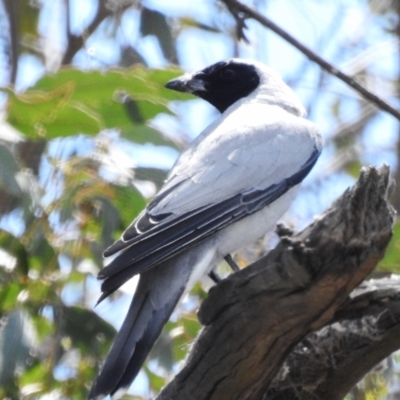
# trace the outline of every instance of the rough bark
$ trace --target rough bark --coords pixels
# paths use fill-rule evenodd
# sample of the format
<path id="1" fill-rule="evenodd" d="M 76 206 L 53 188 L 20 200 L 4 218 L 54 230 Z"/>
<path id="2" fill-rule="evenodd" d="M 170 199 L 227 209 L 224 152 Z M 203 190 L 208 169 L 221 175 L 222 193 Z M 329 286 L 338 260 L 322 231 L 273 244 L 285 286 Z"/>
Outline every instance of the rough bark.
<path id="1" fill-rule="evenodd" d="M 400 346 L 400 339 L 392 340 L 399 327 L 398 301 L 388 302 L 373 301 L 374 297 L 382 300 L 374 290 L 358 289 L 349 295 L 371 272 L 382 257 L 392 235 L 393 212 L 386 200 L 389 171 L 387 167 L 377 170 L 371 167 L 363 169 L 357 184 L 347 191 L 321 216 L 302 232 L 283 237 L 277 247 L 266 256 L 239 272 L 232 275 L 213 288 L 199 310 L 199 319 L 205 327 L 194 345 L 184 368 L 156 399 L 161 400 L 184 399 L 201 400 L 306 399 L 310 398 L 337 399 L 342 397 L 372 365 Z M 370 324 L 376 334 L 370 336 L 375 339 L 359 347 L 360 340 L 355 340 L 355 348 L 344 346 L 356 325 L 360 325 L 359 335 L 367 332 L 365 326 Z M 305 371 L 303 360 L 308 355 L 317 362 L 310 365 L 310 373 L 314 375 L 309 390 L 299 394 L 299 389 L 307 386 L 300 372 Z M 325 351 L 325 368 L 318 367 L 318 358 L 311 355 L 323 353 L 324 347 L 332 352 Z M 354 371 L 360 362 L 360 356 L 368 359 L 349 380 L 346 371 Z M 377 356 L 366 357 L 373 348 Z M 339 379 L 345 381 L 342 385 L 334 384 Z"/>
<path id="2" fill-rule="evenodd" d="M 393 276 L 389 278 L 367 281 L 353 291 L 349 300 L 336 314 L 334 319 L 338 321 L 310 334 L 297 345 L 287 358 L 282 368 L 269 387 L 266 393 L 265 400 L 341 400 L 360 379 L 376 365 L 393 352 L 400 348 L 400 277 Z"/>

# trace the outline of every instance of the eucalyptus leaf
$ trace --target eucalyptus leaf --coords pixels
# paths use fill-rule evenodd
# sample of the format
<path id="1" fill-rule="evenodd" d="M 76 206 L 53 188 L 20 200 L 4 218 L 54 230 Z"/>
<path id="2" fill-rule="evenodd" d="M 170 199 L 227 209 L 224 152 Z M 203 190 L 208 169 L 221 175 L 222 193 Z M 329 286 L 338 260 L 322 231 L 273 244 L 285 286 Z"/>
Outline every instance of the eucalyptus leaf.
<path id="1" fill-rule="evenodd" d="M 65 68 L 53 75 L 46 75 L 31 89 L 21 94 L 6 88 L 0 89 L 8 95 L 8 122 L 30 139 L 44 138 L 48 139 L 73 135 L 80 133 L 94 135 L 103 129 L 118 129 L 123 132 L 131 128 L 137 123 L 142 124 L 153 118 L 160 113 L 171 113 L 168 104 L 169 100 L 187 100 L 189 96 L 170 91 L 164 88 L 164 84 L 179 74 L 178 70 L 151 70 L 136 66 L 127 70 L 109 70 L 104 73 L 97 71 L 86 71 L 70 68 Z M 129 104 L 134 106 L 134 115 L 121 101 L 121 93 L 130 100 Z"/>

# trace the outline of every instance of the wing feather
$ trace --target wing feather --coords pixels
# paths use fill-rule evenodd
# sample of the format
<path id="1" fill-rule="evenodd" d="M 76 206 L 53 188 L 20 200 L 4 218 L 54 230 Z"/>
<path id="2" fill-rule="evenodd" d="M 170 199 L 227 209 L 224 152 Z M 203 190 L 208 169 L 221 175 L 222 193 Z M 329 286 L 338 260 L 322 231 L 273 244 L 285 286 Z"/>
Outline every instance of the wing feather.
<path id="1" fill-rule="evenodd" d="M 175 255 L 184 249 L 188 248 L 229 225 L 243 218 L 260 210 L 277 199 L 294 186 L 300 183 L 309 172 L 317 160 L 320 152 L 316 147 L 306 162 L 297 172 L 278 183 L 274 184 L 263 190 L 251 190 L 234 196 L 217 204 L 207 206 L 169 220 L 165 223 L 162 221 L 147 232 L 134 237 L 123 244 L 127 248 L 99 273 L 99 279 L 104 279 L 102 286 L 103 294 L 99 302 L 113 292 L 126 281 L 135 275 L 141 273 Z"/>
<path id="2" fill-rule="evenodd" d="M 128 228 L 120 239 L 104 252 L 104 256 L 117 255 L 99 274 L 99 279 L 103 279 L 101 301 L 131 277 L 160 263 L 233 223 L 260 210 L 280 197 L 292 187 L 300 183 L 309 172 L 319 156 L 321 148 L 321 139 L 319 133 L 313 124 L 308 121 L 290 114 L 279 107 L 252 104 L 248 107 L 244 106 L 222 117 L 208 127 L 179 158 L 165 185 L 149 205 Z M 248 126 L 242 121 L 252 121 Z"/>

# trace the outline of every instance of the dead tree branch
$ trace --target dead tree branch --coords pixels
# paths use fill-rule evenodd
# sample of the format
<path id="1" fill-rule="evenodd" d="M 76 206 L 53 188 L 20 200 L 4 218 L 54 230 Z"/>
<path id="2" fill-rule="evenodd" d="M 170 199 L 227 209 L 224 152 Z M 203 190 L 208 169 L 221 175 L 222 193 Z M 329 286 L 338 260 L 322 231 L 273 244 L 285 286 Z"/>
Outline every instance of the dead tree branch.
<path id="1" fill-rule="evenodd" d="M 335 316 L 336 322 L 314 333 L 310 334 L 295 347 L 286 360 L 283 366 L 266 392 L 265 400 L 313 400 L 318 399 L 341 400 L 362 377 L 381 361 L 400 348 L 400 277 L 394 277 L 367 281 L 353 291 L 349 300 L 338 311 Z"/>
<path id="2" fill-rule="evenodd" d="M 297 344 L 307 336 L 337 321 L 352 310 L 349 294 L 359 285 L 374 268 L 383 255 L 392 234 L 393 212 L 386 200 L 389 170 L 386 166 L 379 171 L 372 167 L 363 169 L 359 180 L 353 188 L 349 189 L 320 217 L 302 232 L 283 238 L 276 248 L 257 262 L 224 280 L 210 291 L 209 295 L 200 308 L 199 319 L 205 327 L 194 345 L 184 368 L 160 394 L 156 400 L 192 399 L 197 400 L 257 400 L 267 398 L 268 388 L 276 382 L 278 372 Z M 325 400 L 338 398 L 325 396 Z M 359 309 L 357 315 L 363 315 Z"/>

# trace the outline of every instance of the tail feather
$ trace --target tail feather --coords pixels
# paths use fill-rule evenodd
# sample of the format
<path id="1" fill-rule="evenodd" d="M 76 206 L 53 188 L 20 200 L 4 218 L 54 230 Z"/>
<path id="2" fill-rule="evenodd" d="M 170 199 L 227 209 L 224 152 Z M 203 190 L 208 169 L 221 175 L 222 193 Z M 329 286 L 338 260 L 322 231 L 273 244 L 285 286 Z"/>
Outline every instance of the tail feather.
<path id="1" fill-rule="evenodd" d="M 138 373 L 147 356 L 161 332 L 164 325 L 168 320 L 184 291 L 192 269 L 186 257 L 174 257 L 163 264 L 141 274 L 136 292 L 125 320 L 110 351 L 102 369 L 91 389 L 88 400 L 100 399 L 109 394 L 116 394 L 115 398 L 119 398 L 132 382 Z"/>
<path id="2" fill-rule="evenodd" d="M 149 326 L 149 329 L 145 333 L 143 338 L 137 343 L 135 352 L 134 357 L 131 358 L 126 368 L 124 373 L 119 382 L 118 386 L 121 388 L 127 389 L 130 385 L 139 372 L 155 342 L 161 333 L 162 329 L 164 325 L 167 321 L 175 306 L 174 305 L 165 309 L 167 315 L 159 315 L 160 319 L 161 320 L 153 322 L 153 326 Z M 154 329 L 155 327 L 160 329 Z"/>

